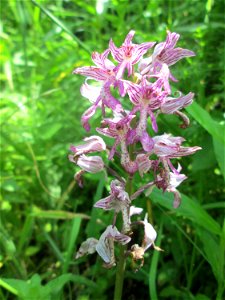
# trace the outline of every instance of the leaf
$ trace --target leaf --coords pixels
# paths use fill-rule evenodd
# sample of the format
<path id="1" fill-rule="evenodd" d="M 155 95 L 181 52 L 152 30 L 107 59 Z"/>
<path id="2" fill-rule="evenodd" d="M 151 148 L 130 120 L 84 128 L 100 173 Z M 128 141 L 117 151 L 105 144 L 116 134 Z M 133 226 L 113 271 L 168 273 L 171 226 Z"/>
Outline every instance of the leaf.
<path id="1" fill-rule="evenodd" d="M 31 216 L 39 218 L 59 219 L 71 219 L 80 218 L 85 219 L 89 219 L 91 218 L 87 215 L 80 213 L 75 213 L 59 210 L 42 210 L 39 208 L 35 206 L 34 208 L 33 206 L 33 212 L 32 210 Z"/>
<path id="2" fill-rule="evenodd" d="M 50 300 L 50 296 L 48 291 L 46 290 L 44 286 L 41 285 L 41 280 L 39 274 L 34 274 L 31 279 L 27 281 L 14 279 L 7 279 L 3 278 L 2 281 L 9 285 L 18 291 L 18 295 L 19 299 L 26 300 L 37 300 L 41 299 Z"/>
<path id="3" fill-rule="evenodd" d="M 75 245 L 76 245 L 76 241 L 78 236 L 81 224 L 81 218 L 77 218 L 73 220 L 71 226 L 69 238 L 67 242 L 66 252 L 65 259 L 63 267 L 63 273 L 66 273 L 69 267 L 69 264 L 73 254 Z"/>
<path id="4" fill-rule="evenodd" d="M 224 255 L 224 248 L 217 246 L 221 243 L 219 243 L 219 238 L 215 236 L 214 236 L 209 232 L 201 228 L 197 227 L 196 230 L 199 237 L 199 238 L 203 244 L 203 248 L 207 258 L 207 260 L 210 264 L 214 275 L 218 282 L 223 282 L 223 265 L 221 259 Z"/>
<path id="5" fill-rule="evenodd" d="M 216 159 L 214 151 L 213 142 L 211 136 L 206 132 L 204 132 L 202 143 L 201 142 L 202 151 L 198 151 L 192 158 L 192 168 L 193 172 L 199 171 L 202 170 L 210 169 L 214 168 L 217 162 Z M 207 154 L 206 156 L 206 152 L 207 150 Z"/>
<path id="6" fill-rule="evenodd" d="M 217 161 L 220 168 L 222 174 L 225 180 L 225 152 L 224 145 L 219 141 L 214 138 L 213 139 L 214 150 L 216 157 Z"/>
<path id="7" fill-rule="evenodd" d="M 62 127 L 62 124 L 58 123 L 49 123 L 51 124 L 46 124 L 40 127 L 39 129 L 41 134 L 40 135 L 41 138 L 45 140 L 52 138 Z"/>
<path id="8" fill-rule="evenodd" d="M 54 300 L 55 298 L 50 296 L 58 294 L 67 282 L 72 281 L 76 283 L 81 285 L 85 285 L 92 288 L 96 288 L 96 284 L 92 281 L 85 278 L 85 277 L 68 273 L 60 276 L 56 278 L 51 281 L 46 285 L 42 285 L 40 276 L 38 274 L 34 274 L 31 279 L 26 281 L 24 280 L 12 279 L 8 279 L 4 278 L 0 279 L 0 285 L 9 291 L 16 295 L 18 295 L 19 299 L 26 300 L 41 300 L 39 299 L 50 300 L 50 299 Z"/>
<path id="9" fill-rule="evenodd" d="M 224 124 L 220 124 L 214 120 L 212 118 L 208 112 L 195 102 L 191 105 L 192 106 L 186 108 L 186 109 L 191 116 L 212 136 L 213 140 L 214 150 L 218 164 L 225 179 L 225 162 L 224 164 L 225 156 L 225 128 Z"/>
<path id="10" fill-rule="evenodd" d="M 101 229 L 102 228 L 97 221 L 102 215 L 102 210 L 98 209 L 92 209 L 91 216 L 91 218 L 87 226 L 86 231 L 88 237 L 94 237 L 98 236 L 99 232 Z M 102 197 L 103 192 L 105 184 L 105 178 L 103 173 L 100 175 L 101 177 L 99 181 L 95 195 L 93 201 L 93 205 L 98 199 L 99 201 Z"/>
<path id="11" fill-rule="evenodd" d="M 35 0 L 31 0 L 34 5 L 40 8 L 42 12 L 46 14 L 50 19 L 62 29 L 66 32 L 71 36 L 72 36 L 75 41 L 85 50 L 90 54 L 91 53 L 90 51 L 84 43 L 77 37 L 73 34 L 69 28 L 65 25 L 56 17 L 48 10 L 44 8 L 41 4 L 37 3 Z"/>
<path id="12" fill-rule="evenodd" d="M 8 283 L 3 279 L 0 279 L 0 286 L 1 286 L 7 290 L 15 295 L 19 296 L 18 295 L 18 290 L 16 288 L 12 287 L 12 285 Z"/>
<path id="13" fill-rule="evenodd" d="M 85 285 L 92 288 L 96 288 L 96 284 L 92 281 L 82 276 L 70 274 L 71 273 L 66 273 L 68 274 L 64 274 L 51 281 L 47 284 L 47 289 L 53 294 L 55 294 L 59 292 L 67 282 L 71 281 L 76 283 L 78 284 Z"/>
<path id="14" fill-rule="evenodd" d="M 176 209 L 174 208 L 173 207 L 173 197 L 174 196 L 169 193 L 163 193 L 160 191 L 156 189 L 154 189 L 151 194 L 151 198 L 153 202 L 158 204 L 172 211 L 177 215 L 181 215 L 190 219 L 193 223 L 203 227 L 204 228 L 208 231 L 215 234 L 220 235 L 221 235 L 221 230 L 220 226 L 202 207 L 199 203 L 182 194 L 182 201 L 180 207 Z"/>
<path id="15" fill-rule="evenodd" d="M 212 300 L 209 298 L 205 295 L 201 294 L 197 294 L 195 298 L 195 300 Z"/>
<path id="16" fill-rule="evenodd" d="M 195 102 L 190 106 L 186 108 L 186 109 L 191 116 L 211 135 L 217 140 L 218 140 L 223 143 L 224 146 L 225 144 L 225 139 L 224 130 L 224 126 L 221 125 L 212 119 L 212 118 L 207 111 L 203 109 L 200 105 Z"/>

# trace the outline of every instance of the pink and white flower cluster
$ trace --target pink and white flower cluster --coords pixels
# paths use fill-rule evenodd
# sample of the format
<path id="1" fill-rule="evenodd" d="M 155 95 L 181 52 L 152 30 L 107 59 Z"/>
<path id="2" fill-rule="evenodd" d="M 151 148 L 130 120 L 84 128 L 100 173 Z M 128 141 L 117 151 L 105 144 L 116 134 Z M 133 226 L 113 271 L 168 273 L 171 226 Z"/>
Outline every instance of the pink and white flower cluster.
<path id="1" fill-rule="evenodd" d="M 97 110 L 101 111 L 102 121 L 96 130 L 100 135 L 109 137 L 113 139 L 113 145 L 108 146 L 100 136 L 95 135 L 84 139 L 84 144 L 70 147 L 72 153 L 69 157 L 70 161 L 78 165 L 82 169 L 74 176 L 82 187 L 82 176 L 83 172 L 97 173 L 106 168 L 117 178 L 111 181 L 111 188 L 109 196 L 96 202 L 95 207 L 107 210 L 114 210 L 115 214 L 113 224 L 108 226 L 99 240 L 90 238 L 82 244 L 78 252 L 77 257 L 97 251 L 108 267 L 115 265 L 114 246 L 115 241 L 123 244 L 131 243 L 130 251 L 134 258 L 142 259 L 145 251 L 151 246 L 156 238 L 156 232 L 145 216 L 143 223 L 144 239 L 141 246 L 132 243 L 131 233 L 132 229 L 131 215 L 141 213 L 141 209 L 135 208 L 132 203 L 141 193 L 150 187 L 156 186 L 161 190 L 174 193 L 174 207 L 178 207 L 181 199 L 177 188 L 182 181 L 186 179 L 185 175 L 181 173 L 181 166 L 175 167 L 170 160 L 195 153 L 200 147 L 189 147 L 181 146 L 185 139 L 181 137 L 174 137 L 168 133 L 157 135 L 158 130 L 157 119 L 160 114 L 173 114 L 184 120 L 180 127 L 185 128 L 189 123 L 188 117 L 180 110 L 192 103 L 194 96 L 193 92 L 183 95 L 179 92 L 177 98 L 171 95 L 170 81 L 176 82 L 177 80 L 171 73 L 170 67 L 183 58 L 196 55 L 192 51 L 176 47 L 177 42 L 180 36 L 176 33 L 167 32 L 166 41 L 161 43 L 149 42 L 138 44 L 132 42 L 135 33 L 132 29 L 126 37 L 122 45 L 118 48 L 111 39 L 108 48 L 101 54 L 97 52 L 92 53 L 93 66 L 81 67 L 75 69 L 73 73 L 82 75 L 87 78 L 81 88 L 81 94 L 90 101 L 90 106 L 81 117 L 82 124 L 86 131 L 90 131 L 91 125 L 91 119 L 95 114 Z M 130 196 L 126 190 L 126 180 L 114 170 L 107 168 L 101 156 L 91 154 L 107 150 L 109 160 L 113 160 L 115 156 L 119 157 L 120 163 L 128 177 L 132 177 L 135 173 L 139 173 L 141 177 L 152 172 L 154 179 L 140 188 Z M 116 227 L 116 216 L 121 212 L 124 223 L 120 233 Z M 154 137 L 150 135 L 149 130 L 150 125 L 155 133 Z M 131 157 L 131 147 L 136 149 Z M 144 58 L 143 57 L 150 49 L 151 53 Z"/>

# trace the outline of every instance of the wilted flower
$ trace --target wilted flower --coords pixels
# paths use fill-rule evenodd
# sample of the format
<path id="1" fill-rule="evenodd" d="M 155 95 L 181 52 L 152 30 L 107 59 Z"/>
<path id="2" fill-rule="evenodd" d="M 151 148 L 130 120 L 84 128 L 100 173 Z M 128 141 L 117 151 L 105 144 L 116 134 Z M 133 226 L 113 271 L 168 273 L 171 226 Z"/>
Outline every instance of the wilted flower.
<path id="1" fill-rule="evenodd" d="M 89 254 L 93 254 L 96 250 L 96 246 L 98 242 L 98 240 L 94 238 L 89 238 L 84 242 L 82 243 L 77 253 L 75 258 L 77 259 L 85 255 Z"/>
<path id="2" fill-rule="evenodd" d="M 100 200 L 95 203 L 94 207 L 101 208 L 105 210 L 115 210 L 116 214 L 120 212 L 122 213 L 123 221 L 124 232 L 128 232 L 130 230 L 129 217 L 129 213 L 130 199 L 128 194 L 125 190 L 125 184 L 117 180 L 113 180 L 111 183 L 111 188 L 110 195 L 107 197 Z"/>

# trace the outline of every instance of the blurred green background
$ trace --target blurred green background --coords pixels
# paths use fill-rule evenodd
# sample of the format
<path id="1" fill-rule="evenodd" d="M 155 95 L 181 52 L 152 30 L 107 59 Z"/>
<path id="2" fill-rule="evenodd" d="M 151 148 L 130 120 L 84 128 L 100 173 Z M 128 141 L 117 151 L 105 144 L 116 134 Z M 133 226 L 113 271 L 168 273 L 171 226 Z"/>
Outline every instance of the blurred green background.
<path id="1" fill-rule="evenodd" d="M 0 232 L 0 299 L 16 299 L 37 300 L 54 299 L 103 300 L 112 299 L 116 269 L 108 270 L 102 268 L 102 261 L 95 254 L 75 261 L 74 255 L 81 242 L 90 236 L 98 237 L 111 220 L 111 214 L 92 209 L 93 203 L 106 195 L 110 180 L 103 174 L 85 177 L 85 189 L 80 189 L 74 182 L 73 175 L 77 169 L 67 159 L 69 145 L 80 142 L 86 134 L 80 123 L 80 116 L 89 105 L 88 101 L 80 95 L 80 86 L 85 79 L 71 74 L 75 67 L 92 65 L 90 53 L 94 51 L 104 52 L 111 36 L 118 47 L 131 28 L 137 31 L 133 42 L 155 41 L 160 42 L 165 39 L 167 29 L 182 34 L 178 46 L 195 51 L 196 57 L 180 61 L 171 70 L 180 81 L 174 84 L 174 88 L 184 93 L 195 92 L 195 103 L 186 110 L 192 125 L 186 130 L 179 129 L 179 120 L 172 116 L 164 116 L 159 119 L 160 134 L 164 132 L 185 136 L 188 145 L 199 145 L 204 149 L 191 157 L 182 158 L 183 171 L 189 178 L 180 186 L 183 202 L 179 209 L 173 210 L 171 195 L 162 194 L 155 190 L 150 197 L 143 197 L 135 203 L 147 210 L 152 206 L 154 225 L 158 232 L 157 244 L 166 251 L 159 253 L 150 249 L 146 255 L 144 267 L 135 274 L 128 263 L 125 281 L 124 299 L 171 299 L 222 300 L 224 287 L 224 255 L 225 241 L 224 208 L 224 122 L 223 118 L 224 104 L 224 28 L 224 0 L 155 0 L 151 1 L 87 0 L 41 0 L 37 1 L 1 0 L 1 78 L 1 198 L 0 211 L 1 215 Z M 93 119 L 91 134 L 95 134 L 94 127 L 99 124 L 99 119 Z"/>

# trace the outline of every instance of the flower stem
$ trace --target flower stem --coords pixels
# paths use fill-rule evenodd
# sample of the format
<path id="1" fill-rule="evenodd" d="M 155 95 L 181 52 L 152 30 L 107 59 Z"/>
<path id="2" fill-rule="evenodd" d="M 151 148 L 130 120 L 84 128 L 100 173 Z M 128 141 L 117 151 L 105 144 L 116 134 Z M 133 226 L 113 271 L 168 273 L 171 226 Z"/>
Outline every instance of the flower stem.
<path id="1" fill-rule="evenodd" d="M 126 264 L 126 253 L 127 245 L 120 245 L 119 261 L 118 261 L 116 273 L 116 277 L 114 295 L 114 300 L 120 300 L 122 299 L 123 285 L 124 279 L 124 275 Z M 132 182 L 133 176 L 129 175 L 127 181 L 126 190 L 129 195 L 129 197 L 132 193 Z"/>
<path id="2" fill-rule="evenodd" d="M 114 294 L 114 300 L 120 300 L 122 299 L 122 295 L 124 278 L 124 273 L 126 265 L 126 260 L 125 255 L 126 245 L 120 245 L 120 252 L 119 261 L 117 265 L 116 278 Z"/>

